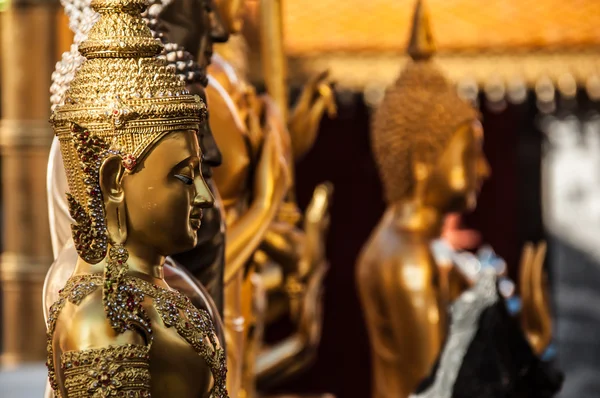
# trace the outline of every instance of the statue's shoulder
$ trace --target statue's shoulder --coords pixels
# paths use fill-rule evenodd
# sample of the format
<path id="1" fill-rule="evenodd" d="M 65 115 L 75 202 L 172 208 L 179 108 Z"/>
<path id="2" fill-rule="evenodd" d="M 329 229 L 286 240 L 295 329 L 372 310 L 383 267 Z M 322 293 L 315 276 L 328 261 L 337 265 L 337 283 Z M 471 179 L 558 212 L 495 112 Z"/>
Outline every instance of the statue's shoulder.
<path id="1" fill-rule="evenodd" d="M 111 323 L 107 316 L 102 297 L 102 277 L 93 275 L 83 275 L 71 278 L 59 293 L 59 299 L 51 307 L 49 313 L 49 329 L 59 341 L 62 351 L 80 351 L 95 347 L 103 347 L 118 344 L 145 344 L 144 337 L 139 333 L 130 331 L 120 334 L 111 327 Z"/>

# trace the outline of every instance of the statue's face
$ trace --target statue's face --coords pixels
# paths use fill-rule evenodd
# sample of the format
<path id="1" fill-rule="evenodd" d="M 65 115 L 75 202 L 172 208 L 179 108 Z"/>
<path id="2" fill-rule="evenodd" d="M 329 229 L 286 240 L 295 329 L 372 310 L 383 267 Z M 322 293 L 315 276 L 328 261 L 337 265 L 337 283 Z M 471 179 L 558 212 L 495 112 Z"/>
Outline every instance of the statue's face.
<path id="1" fill-rule="evenodd" d="M 202 156 L 201 172 L 206 182 L 211 188 L 212 192 L 217 196 L 216 187 L 213 181 L 213 169 L 221 165 L 222 159 L 221 151 L 217 145 L 208 121 L 205 121 L 201 127 L 198 136 L 199 143 Z M 202 245 L 211 240 L 221 229 L 221 222 L 222 218 L 219 207 L 215 206 L 208 209 L 204 212 L 204 219 L 201 227 L 198 233 L 198 245 Z M 199 84 L 195 84 L 187 87 L 192 94 L 197 94 L 207 103 L 206 93 L 203 87 Z"/>
<path id="2" fill-rule="evenodd" d="M 214 43 L 222 43 L 228 41 L 228 31 L 216 6 L 212 0 L 206 0 L 203 14 L 200 18 L 204 27 L 203 32 L 205 33 L 201 36 L 200 45 L 200 50 L 198 59 L 198 63 L 205 71 L 210 63 L 213 52 L 213 47 Z"/>
<path id="3" fill-rule="evenodd" d="M 444 212 L 473 210 L 476 206 L 477 198 L 483 182 L 490 175 L 490 168 L 483 152 L 483 130 L 479 120 L 462 126 L 456 131 L 434 166 L 432 173 L 426 185 L 425 201 L 431 206 L 442 209 Z"/>
<path id="4" fill-rule="evenodd" d="M 196 132 L 192 130 L 172 132 L 160 140 L 137 168 L 135 173 L 125 175 L 122 182 L 127 222 L 127 245 L 134 245 L 138 247 L 150 248 L 157 254 L 166 256 L 192 249 L 197 243 L 197 232 L 201 225 L 202 209 L 213 206 L 213 197 L 201 173 L 201 155 Z"/>
<path id="5" fill-rule="evenodd" d="M 214 0 L 218 8 L 220 14 L 222 18 L 226 25 L 225 25 L 230 34 L 235 34 L 241 32 L 243 25 L 244 21 L 245 5 L 245 0 Z"/>

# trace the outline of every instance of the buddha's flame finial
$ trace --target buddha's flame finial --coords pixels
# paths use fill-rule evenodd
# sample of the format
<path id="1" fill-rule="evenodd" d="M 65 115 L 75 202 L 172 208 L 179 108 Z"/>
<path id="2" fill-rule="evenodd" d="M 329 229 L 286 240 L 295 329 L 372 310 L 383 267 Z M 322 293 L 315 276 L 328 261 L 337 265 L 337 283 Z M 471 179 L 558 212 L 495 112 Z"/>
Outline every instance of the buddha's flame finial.
<path id="1" fill-rule="evenodd" d="M 435 54 L 436 49 L 431 30 L 429 14 L 424 4 L 424 0 L 417 0 L 413 17 L 411 33 L 407 50 L 408 53 L 413 60 L 426 60 Z"/>

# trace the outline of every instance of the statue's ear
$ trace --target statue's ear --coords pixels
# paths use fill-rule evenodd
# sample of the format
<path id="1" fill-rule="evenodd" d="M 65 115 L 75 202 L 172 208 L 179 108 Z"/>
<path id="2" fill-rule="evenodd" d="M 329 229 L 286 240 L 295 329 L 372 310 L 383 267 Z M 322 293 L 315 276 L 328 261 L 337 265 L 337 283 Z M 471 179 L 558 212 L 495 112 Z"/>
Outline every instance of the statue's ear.
<path id="1" fill-rule="evenodd" d="M 433 166 L 426 150 L 423 145 L 416 145 L 411 149 L 410 156 L 410 162 L 411 174 L 414 184 L 413 197 L 417 200 L 424 200 L 425 192 L 427 184 L 431 176 L 433 170 Z"/>
<path id="2" fill-rule="evenodd" d="M 120 156 L 109 156 L 103 163 L 100 169 L 99 176 L 100 186 L 102 193 L 105 212 L 107 229 L 111 243 L 123 244 L 127 238 L 127 229 L 125 203 L 125 196 L 122 184 L 123 175 L 125 170 Z"/>
<path id="3" fill-rule="evenodd" d="M 429 179 L 432 169 L 431 159 L 427 155 L 427 150 L 421 145 L 415 145 L 412 149 L 410 154 L 410 158 L 411 164 L 410 164 L 412 176 L 416 184 L 421 183 Z"/>

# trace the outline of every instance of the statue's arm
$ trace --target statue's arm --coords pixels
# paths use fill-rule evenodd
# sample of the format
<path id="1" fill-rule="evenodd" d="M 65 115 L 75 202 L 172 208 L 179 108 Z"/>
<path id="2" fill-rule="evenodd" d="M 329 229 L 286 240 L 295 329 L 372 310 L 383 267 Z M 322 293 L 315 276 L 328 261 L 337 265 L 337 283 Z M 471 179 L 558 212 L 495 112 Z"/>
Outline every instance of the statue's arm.
<path id="1" fill-rule="evenodd" d="M 106 317 L 101 299 L 101 291 L 99 290 L 90 296 L 70 314 L 63 314 L 70 320 L 58 325 L 55 334 L 55 345 L 60 346 L 60 355 L 55 354 L 55 368 L 61 370 L 63 383 L 60 383 L 64 391 L 63 396 L 130 396 L 138 398 L 150 396 L 150 346 L 142 333 L 136 330 L 129 330 L 120 334 L 114 331 Z M 56 362 L 59 355 L 60 367 Z"/>
<path id="2" fill-rule="evenodd" d="M 314 360 L 320 342 L 323 318 L 322 310 L 323 282 L 329 267 L 324 261 L 312 271 L 302 298 L 295 333 L 280 342 L 263 348 L 257 358 L 256 367 L 257 383 L 260 388 L 265 388 L 276 384 L 306 368 Z"/>
<path id="3" fill-rule="evenodd" d="M 265 139 L 260 159 L 257 166 L 254 177 L 254 189 L 255 195 L 247 212 L 232 224 L 228 228 L 226 237 L 227 241 L 225 254 L 226 264 L 224 283 L 228 283 L 248 261 L 263 240 L 266 233 L 279 208 L 284 195 L 288 188 L 288 180 L 286 167 L 276 135 L 268 134 Z"/>
<path id="4" fill-rule="evenodd" d="M 276 134 L 266 133 L 260 156 L 254 172 L 253 198 L 247 210 L 237 219 L 227 225 L 225 252 L 225 262 L 224 285 L 230 282 L 246 264 L 257 249 L 277 212 L 289 184 L 287 173 L 287 166 L 283 157 L 281 145 Z M 218 143 L 221 137 L 222 145 L 229 144 L 226 139 L 236 139 L 235 134 L 244 134 L 245 126 L 233 101 L 222 85 L 209 76 L 209 85 L 207 89 L 211 128 Z M 241 154 L 238 160 L 234 151 L 224 157 L 223 162 L 234 174 L 245 168 L 243 164 L 247 159 Z M 227 180 L 223 179 L 222 184 L 243 184 L 247 182 L 240 179 L 240 175 L 227 176 Z M 240 165 L 235 164 L 240 161 Z"/>
<path id="5" fill-rule="evenodd" d="M 433 268 L 401 256 L 391 255 L 386 258 L 372 250 L 361 256 L 358 266 L 358 280 L 359 294 L 363 308 L 363 312 L 369 333 L 373 355 L 383 361 L 395 363 L 398 368 L 398 374 L 391 391 L 403 391 L 404 396 L 411 394 L 423 378 L 428 374 L 438 355 L 443 339 L 443 327 L 441 323 L 444 318 L 440 312 L 434 281 Z"/>

